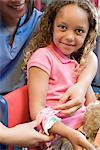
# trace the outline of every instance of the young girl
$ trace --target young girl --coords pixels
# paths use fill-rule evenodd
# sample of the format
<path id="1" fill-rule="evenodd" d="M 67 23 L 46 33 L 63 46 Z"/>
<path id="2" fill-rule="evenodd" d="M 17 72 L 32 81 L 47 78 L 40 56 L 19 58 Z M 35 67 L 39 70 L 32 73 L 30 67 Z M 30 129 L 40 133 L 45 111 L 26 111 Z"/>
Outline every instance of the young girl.
<path id="1" fill-rule="evenodd" d="M 32 34 L 35 30 L 37 26 L 42 15 L 42 13 L 35 9 L 34 6 L 34 0 L 0 0 L 0 94 L 5 94 L 25 84 L 25 74 L 22 70 L 21 67 L 23 59 L 23 53 L 24 49 L 27 45 L 30 38 Z M 34 126 L 34 122 L 30 123 L 19 125 L 10 129 L 6 127 L 1 123 L 0 124 L 0 143 L 20 145 L 34 145 L 34 143 L 36 143 L 40 141 L 46 141 L 51 140 L 51 137 L 45 136 L 47 135 L 42 135 L 34 130 L 33 131 Z M 80 97 L 84 96 L 84 92 L 87 87 L 84 83 L 87 82 L 87 85 L 91 85 L 90 84 L 96 72 L 97 61 L 96 60 L 95 56 L 92 52 L 91 54 L 88 58 L 89 62 L 85 70 L 83 71 L 87 72 L 87 76 L 84 80 L 84 76 L 82 73 L 80 76 L 77 84 L 69 89 L 69 94 L 66 92 L 63 98 L 63 100 L 65 100 L 67 96 L 71 95 L 72 99 L 71 103 L 67 105 L 67 102 L 63 107 L 65 108 L 69 106 L 69 107 L 73 107 L 74 110 L 78 109 L 81 106 L 82 102 L 79 98 L 78 100 L 76 93 L 80 92 Z M 72 100 L 75 99 L 75 101 Z M 86 71 L 89 70 L 88 72 Z M 82 91 L 81 89 L 82 86 Z M 72 113 L 72 108 L 71 111 Z M 24 134 L 21 133 L 23 132 Z"/>
<path id="2" fill-rule="evenodd" d="M 22 71 L 21 66 L 23 59 L 23 53 L 24 49 L 27 45 L 30 38 L 32 34 L 35 30 L 42 15 L 42 13 L 35 9 L 34 6 L 34 0 L 0 0 L 0 94 L 5 94 L 25 84 L 25 73 Z M 0 124 L 0 143 L 9 144 L 13 144 L 22 146 L 23 145 L 33 145 L 38 142 L 41 141 L 48 141 L 52 138 L 37 132 L 33 129 L 34 127 L 34 122 L 30 123 L 19 125 L 10 129 L 6 127 L 1 123 Z M 97 69 L 90 69 L 90 71 L 86 74 L 88 74 L 86 79 L 85 80 L 87 82 L 90 84 L 89 82 L 91 82 L 95 74 L 96 70 Z M 89 56 L 89 60 L 90 64 L 86 67 L 91 68 L 90 66 L 96 66 L 96 63 L 94 53 L 93 55 L 93 52 L 91 56 Z M 73 95 L 73 98 L 77 97 L 74 93 L 75 89 L 80 89 L 80 84 L 77 84 L 77 86 L 72 88 L 71 89 L 70 95 Z M 85 90 L 85 88 L 84 82 L 84 78 L 81 85 Z M 80 107 L 82 102 L 81 101 L 79 102 L 77 107 Z M 67 98 L 65 94 L 64 99 Z M 77 101 L 73 103 L 75 103 L 80 100 L 75 100 Z M 90 60 L 92 59 L 93 61 Z M 81 80 L 81 75 L 80 78 Z M 24 134 L 21 133 L 23 132 Z"/>
<path id="3" fill-rule="evenodd" d="M 57 0 L 50 4 L 44 14 L 40 23 L 40 30 L 38 34 L 34 38 L 29 46 L 31 50 L 26 53 L 26 62 L 29 58 L 29 55 L 32 54 L 27 66 L 28 72 L 28 80 L 29 96 L 30 110 L 31 118 L 34 119 L 36 118 L 42 125 L 43 130 L 47 133 L 53 133 L 58 134 L 70 140 L 72 144 L 74 149 L 76 150 L 78 145 L 79 145 L 89 150 L 96 149 L 92 145 L 88 143 L 88 142 L 83 135 L 74 129 L 77 129 L 82 123 L 85 110 L 85 104 L 90 102 L 88 101 L 93 101 L 92 93 L 91 89 L 88 88 L 86 96 L 88 99 L 83 98 L 83 104 L 81 108 L 77 110 L 73 111 L 73 114 L 69 113 L 63 108 L 59 111 L 59 106 L 55 107 L 59 102 L 59 100 L 67 89 L 77 82 L 77 79 L 80 73 L 89 61 L 87 59 L 94 46 L 97 32 L 97 20 L 96 11 L 91 3 L 87 0 L 82 1 L 80 0 Z M 36 49 L 37 51 L 33 53 Z M 67 100 L 70 101 L 70 98 Z"/>

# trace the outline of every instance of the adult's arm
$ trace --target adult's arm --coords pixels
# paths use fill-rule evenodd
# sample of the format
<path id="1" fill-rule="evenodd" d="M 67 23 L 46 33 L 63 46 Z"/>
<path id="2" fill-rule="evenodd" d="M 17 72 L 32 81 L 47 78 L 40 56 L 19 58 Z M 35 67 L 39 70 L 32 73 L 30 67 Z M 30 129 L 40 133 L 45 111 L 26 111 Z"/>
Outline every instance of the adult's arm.
<path id="1" fill-rule="evenodd" d="M 84 101 L 84 96 L 85 98 L 86 93 L 90 86 L 93 79 L 94 78 L 97 71 L 98 62 L 97 59 L 96 55 L 92 52 L 91 52 L 88 57 L 88 61 L 87 65 L 81 73 L 78 79 L 76 84 L 75 84 L 65 92 L 61 99 L 60 98 L 61 105 L 55 107 L 55 109 L 61 109 L 64 114 L 69 115 L 73 113 L 82 106 L 82 105 Z M 69 99 L 71 100 L 67 102 L 68 99 Z"/>
<path id="2" fill-rule="evenodd" d="M 8 128 L 1 123 L 0 124 L 0 143 L 5 144 L 11 145 L 24 146 L 24 147 L 27 146 L 25 147 L 30 146 L 34 146 L 38 144 L 40 143 L 38 142 L 47 142 L 53 139 L 53 136 L 48 136 L 44 134 L 39 133 L 39 132 L 34 129 L 38 124 L 36 121 L 34 121 L 27 123 L 18 125 L 14 127 L 10 128 Z"/>

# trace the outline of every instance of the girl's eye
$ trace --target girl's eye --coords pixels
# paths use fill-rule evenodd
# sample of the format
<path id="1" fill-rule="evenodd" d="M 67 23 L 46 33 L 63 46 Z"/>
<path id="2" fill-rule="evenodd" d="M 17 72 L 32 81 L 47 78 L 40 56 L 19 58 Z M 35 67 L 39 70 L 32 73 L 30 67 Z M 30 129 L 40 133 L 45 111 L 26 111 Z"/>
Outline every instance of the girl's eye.
<path id="1" fill-rule="evenodd" d="M 67 27 L 64 25 L 58 25 L 57 27 L 62 31 L 66 31 Z"/>
<path id="2" fill-rule="evenodd" d="M 81 29 L 77 29 L 75 30 L 76 34 L 81 35 L 85 32 Z"/>

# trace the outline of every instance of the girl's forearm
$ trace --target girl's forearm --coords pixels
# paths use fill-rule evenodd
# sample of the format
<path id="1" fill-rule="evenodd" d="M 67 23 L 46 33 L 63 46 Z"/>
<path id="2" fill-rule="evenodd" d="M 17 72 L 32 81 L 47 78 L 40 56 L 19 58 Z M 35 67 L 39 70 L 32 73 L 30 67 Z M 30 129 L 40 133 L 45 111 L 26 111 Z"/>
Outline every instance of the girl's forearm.
<path id="1" fill-rule="evenodd" d="M 80 133 L 80 132 L 65 125 L 61 122 L 58 122 L 54 124 L 50 130 L 52 133 L 56 133 L 62 136 L 63 137 L 68 139 L 71 143 L 73 147 L 73 149 L 76 149 L 74 150 L 78 149 L 78 146 L 82 146 L 81 147 L 86 149 L 87 150 L 95 150 L 94 146 L 88 142 L 84 135 Z"/>
<path id="2" fill-rule="evenodd" d="M 60 135 L 63 137 L 64 137 L 70 140 L 72 135 L 71 136 L 72 131 L 73 131 L 75 130 L 67 126 L 61 122 L 56 122 L 49 131 L 49 132 Z"/>

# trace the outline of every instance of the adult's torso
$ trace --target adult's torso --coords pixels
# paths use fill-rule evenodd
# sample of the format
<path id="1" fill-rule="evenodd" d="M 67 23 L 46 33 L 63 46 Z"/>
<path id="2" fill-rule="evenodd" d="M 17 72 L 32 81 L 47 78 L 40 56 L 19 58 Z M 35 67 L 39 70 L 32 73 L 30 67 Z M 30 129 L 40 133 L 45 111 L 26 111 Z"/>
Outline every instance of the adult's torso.
<path id="1" fill-rule="evenodd" d="M 23 62 L 23 60 L 24 54 L 23 56 L 23 51 L 27 45 L 29 40 L 31 36 L 33 31 L 35 31 L 36 27 L 37 26 L 39 21 L 42 14 L 42 13 L 34 9 L 33 13 L 31 17 L 27 23 L 25 25 L 21 26 L 21 25 L 24 21 L 25 20 L 25 16 L 22 17 L 17 31 L 14 39 L 12 47 L 11 47 L 9 43 L 10 43 L 10 38 L 11 34 L 8 28 L 1 22 L 0 23 L 0 94 L 4 94 L 9 92 L 17 88 L 23 86 L 26 82 L 25 75 L 26 74 L 22 71 L 21 66 Z"/>

